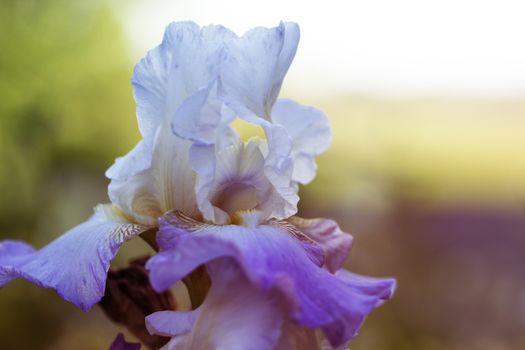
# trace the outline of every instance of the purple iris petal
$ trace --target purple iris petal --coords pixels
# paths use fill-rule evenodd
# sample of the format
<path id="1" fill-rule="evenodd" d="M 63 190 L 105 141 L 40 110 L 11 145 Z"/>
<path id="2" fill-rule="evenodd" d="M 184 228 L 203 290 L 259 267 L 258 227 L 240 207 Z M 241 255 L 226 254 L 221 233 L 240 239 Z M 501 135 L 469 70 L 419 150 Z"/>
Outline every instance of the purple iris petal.
<path id="1" fill-rule="evenodd" d="M 190 332 L 196 319 L 200 312 L 200 308 L 192 311 L 162 311 L 156 312 L 146 317 L 146 326 L 150 334 L 165 336 L 169 337 L 179 335 Z"/>
<path id="2" fill-rule="evenodd" d="M 158 290 L 165 290 L 200 265 L 221 257 L 231 257 L 239 264 L 250 281 L 263 291 L 268 292 L 277 290 L 287 299 L 289 307 L 289 317 L 298 324 L 310 328 L 322 327 L 333 346 L 339 346 L 356 334 L 366 315 L 384 299 L 389 297 L 394 284 L 393 280 L 373 280 L 359 279 L 358 283 L 350 279 L 341 279 L 313 263 L 298 240 L 287 232 L 277 226 L 263 225 L 253 228 L 232 225 L 218 226 L 202 226 L 193 231 L 176 226 L 163 219 L 159 233 L 159 244 L 163 250 L 148 262 L 147 268 L 151 270 L 150 277 L 153 287 Z M 168 217 L 171 223 L 177 222 L 177 218 Z"/>
<path id="3" fill-rule="evenodd" d="M 344 262 L 349 253 L 353 239 L 351 235 L 342 231 L 341 230 L 335 221 L 323 218 L 309 219 L 305 219 L 298 217 L 292 217 L 286 220 L 298 228 L 301 232 L 321 246 L 324 250 L 325 254 L 325 266 L 330 272 L 334 272 L 342 268 Z"/>
<path id="4" fill-rule="evenodd" d="M 63 299 L 71 302 L 85 311 L 99 301 L 104 294 L 106 278 L 110 263 L 122 243 L 141 231 L 143 227 L 116 221 L 108 221 L 103 212 L 96 212 L 89 220 L 73 228 L 40 250 L 34 252 L 31 247 L 21 242 L 6 241 L 0 244 L 2 254 L 0 260 L 0 287 L 18 277 L 26 279 L 42 288 L 54 288 Z"/>
<path id="5" fill-rule="evenodd" d="M 198 310 L 190 312 L 179 312 L 175 311 L 161 312 L 148 316 L 147 323 L 150 331 L 160 334 L 174 336 L 166 349 L 195 350 L 207 349 L 250 350 L 265 350 L 274 349 L 282 335 L 282 327 L 285 316 L 285 310 L 277 299 L 277 295 L 266 293 L 257 288 L 249 281 L 239 267 L 231 258 L 220 258 L 207 265 L 211 280 L 211 287 L 203 303 Z"/>
<path id="6" fill-rule="evenodd" d="M 111 345 L 109 349 L 110 350 L 139 350 L 141 347 L 140 343 L 130 343 L 126 341 L 122 333 L 119 333 Z"/>
<path id="7" fill-rule="evenodd" d="M 15 266 L 27 256 L 35 251 L 31 246 L 24 242 L 7 240 L 8 241 L 0 241 L 0 287 L 6 284 L 12 280 L 17 277 L 16 274 Z"/>

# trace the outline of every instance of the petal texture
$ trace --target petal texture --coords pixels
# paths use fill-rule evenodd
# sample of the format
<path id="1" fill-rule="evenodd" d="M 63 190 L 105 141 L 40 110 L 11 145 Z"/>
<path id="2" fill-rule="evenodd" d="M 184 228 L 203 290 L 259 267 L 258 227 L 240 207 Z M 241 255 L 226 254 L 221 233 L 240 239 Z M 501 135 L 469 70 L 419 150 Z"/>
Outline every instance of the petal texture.
<path id="1" fill-rule="evenodd" d="M 172 129 L 175 134 L 182 138 L 190 140 L 200 144 L 210 145 L 220 141 L 223 134 L 229 132 L 229 125 L 235 118 L 235 114 L 232 110 L 225 106 L 221 100 L 217 97 L 217 81 L 215 80 L 207 86 L 200 89 L 184 101 L 174 114 L 172 120 Z"/>
<path id="2" fill-rule="evenodd" d="M 219 75 L 220 61 L 224 58 L 223 41 L 236 36 L 227 29 L 221 26 L 209 26 L 201 28 L 193 22 L 174 22 L 167 27 L 162 43 L 150 52 L 136 65 L 132 81 L 137 108 L 137 115 L 141 132 L 144 137 L 153 136 L 158 125 L 167 117 L 171 117 L 184 100 L 201 88 L 207 85 Z"/>
<path id="3" fill-rule="evenodd" d="M 335 221 L 327 219 L 317 218 L 319 219 L 305 219 L 298 217 L 292 217 L 286 220 L 311 239 L 322 247 L 325 253 L 325 265 L 328 270 L 333 273 L 342 268 L 345 260 L 349 253 L 353 239 L 351 235 L 342 231 L 341 230 Z"/>
<path id="4" fill-rule="evenodd" d="M 283 126 L 291 138 L 292 142 L 291 156 L 294 162 L 293 181 L 303 184 L 311 182 L 315 176 L 317 167 L 315 161 L 315 157 L 323 153 L 329 148 L 331 141 L 331 132 L 328 120 L 322 112 L 314 108 L 301 105 L 291 100 L 281 99 L 274 105 L 272 112 L 272 121 Z"/>
<path id="5" fill-rule="evenodd" d="M 363 284 L 353 284 L 343 280 L 314 264 L 298 240 L 279 227 L 271 226 L 261 226 L 251 229 L 239 226 L 202 226 L 193 231 L 178 224 L 176 218 L 168 218 L 172 222 L 162 221 L 159 243 L 168 242 L 171 249 L 162 251 L 150 260 L 147 266 L 150 270 L 150 278 L 155 289 L 164 290 L 200 265 L 221 257 L 230 257 L 239 263 L 250 282 L 265 293 L 279 291 L 285 297 L 288 308 L 288 317 L 297 324 L 311 328 L 322 327 L 333 346 L 339 346 L 355 335 L 366 315 L 388 294 L 382 289 Z M 382 287 L 391 290 L 392 280 L 386 280 Z"/>
<path id="6" fill-rule="evenodd" d="M 6 263 L 0 260 L 0 276 L 4 275 L 0 282 L 4 282 L 0 286 L 14 278 L 21 277 L 41 287 L 55 289 L 62 298 L 71 302 L 85 311 L 100 300 L 104 293 L 106 277 L 110 262 L 123 242 L 144 231 L 148 228 L 140 225 L 130 224 L 116 214 L 110 206 L 100 206 L 95 209 L 95 214 L 88 220 L 70 230 L 40 250 L 30 253 L 25 253 L 20 257 Z M 9 273 L 5 276 L 6 268 Z M 30 249 L 26 247 L 22 249 Z"/>
<path id="7" fill-rule="evenodd" d="M 273 186 L 278 196 L 273 196 L 267 205 L 270 209 L 270 217 L 278 219 L 284 219 L 294 215 L 297 211 L 297 204 L 299 200 L 297 187 L 292 181 L 292 177 L 294 165 L 291 156 L 291 151 L 292 141 L 283 126 L 263 122 L 262 125 L 265 131 L 267 148 L 265 158 L 264 173 Z"/>
<path id="8" fill-rule="evenodd" d="M 235 110 L 240 117 L 249 119 L 262 118 L 270 121 L 272 107 L 279 93 L 285 75 L 295 55 L 299 39 L 299 27 L 294 23 L 282 23 L 277 27 L 268 29 L 260 27 L 250 30 L 241 37 L 226 42 L 227 56 L 221 70 L 220 91 L 223 97 L 230 107 Z"/>
<path id="9" fill-rule="evenodd" d="M 151 328 L 169 330 L 175 338 L 167 345 L 165 349 L 199 350 L 203 349 L 216 350 L 220 349 L 239 350 L 273 350 L 281 334 L 281 327 L 284 316 L 284 310 L 280 306 L 277 299 L 268 295 L 257 289 L 248 281 L 236 263 L 230 259 L 219 259 L 209 265 L 208 269 L 212 282 L 211 288 L 204 302 L 198 310 L 191 313 L 171 312 L 160 315 L 154 314 L 147 318 Z"/>
<path id="10" fill-rule="evenodd" d="M 193 145 L 190 150 L 190 159 L 193 170 L 197 173 L 196 192 L 198 206 L 205 219 L 216 224 L 229 224 L 235 213 L 240 211 L 255 210 L 260 211 L 260 218 L 284 218 L 296 213 L 298 197 L 295 188 L 291 182 L 291 164 L 280 164 L 290 159 L 282 160 L 275 150 L 269 151 L 266 143 L 258 139 L 252 139 L 244 144 L 238 136 L 232 135 L 225 141 L 212 145 Z M 272 147 L 278 147 L 280 143 L 272 141 Z"/>
<path id="11" fill-rule="evenodd" d="M 15 241 L 7 240 L 5 241 L 0 241 L 0 287 L 6 284 L 18 276 L 15 267 L 21 261 L 35 251 L 31 246 L 24 242 L 20 241 Z"/>
<path id="12" fill-rule="evenodd" d="M 166 119 L 171 120 L 176 111 L 186 99 L 219 77 L 220 63 L 224 58 L 224 41 L 236 36 L 232 32 L 221 26 L 209 26 L 201 28 L 193 22 L 174 22 L 167 27 L 161 44 L 152 50 L 136 65 L 132 79 L 135 100 L 137 104 L 137 116 L 139 127 L 146 148 L 152 149 L 157 129 Z M 141 155 L 139 163 L 132 154 L 122 158 L 108 170 L 107 176 L 112 179 L 122 180 L 148 168 L 152 160 L 152 153 L 136 152 Z"/>
<path id="13" fill-rule="evenodd" d="M 147 225 L 156 225 L 157 218 L 167 211 L 175 209 L 182 211 L 191 216 L 198 216 L 195 194 L 195 175 L 190 166 L 188 155 L 191 142 L 182 139 L 171 133 L 169 122 L 165 121 L 158 130 L 153 151 L 153 160 L 150 168 L 135 175 L 123 181 L 112 180 L 108 189 L 109 196 L 112 202 L 117 205 L 130 217 L 136 222 Z"/>
<path id="14" fill-rule="evenodd" d="M 188 333 L 192 330 L 194 324 L 200 312 L 200 308 L 192 311 L 162 311 L 156 312 L 146 317 L 146 326 L 150 334 L 165 336 L 170 337 L 181 335 Z"/>

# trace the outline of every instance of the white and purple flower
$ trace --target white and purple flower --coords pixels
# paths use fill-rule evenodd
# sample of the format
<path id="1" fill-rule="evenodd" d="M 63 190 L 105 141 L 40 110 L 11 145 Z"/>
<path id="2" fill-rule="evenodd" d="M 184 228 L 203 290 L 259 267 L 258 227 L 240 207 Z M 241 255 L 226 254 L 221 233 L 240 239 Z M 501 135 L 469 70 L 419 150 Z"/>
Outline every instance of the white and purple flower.
<path id="1" fill-rule="evenodd" d="M 177 22 L 167 28 L 163 41 L 136 66 L 132 80 L 142 140 L 126 156 L 119 158 L 106 174 L 110 178 L 109 193 L 111 203 L 98 206 L 91 218 L 37 252 L 23 242 L 9 241 L 0 242 L 0 287 L 19 276 L 43 287 L 54 288 L 60 296 L 85 310 L 98 302 L 103 295 L 110 262 L 123 242 L 142 233 L 157 232 L 156 241 L 160 250 L 147 264 L 152 285 L 159 292 L 167 289 L 200 266 L 205 266 L 212 283 L 202 305 L 190 312 L 162 311 L 147 317 L 148 328 L 152 333 L 172 337 L 165 349 L 326 349 L 342 346 L 356 334 L 365 316 L 383 301 L 391 297 L 395 284 L 393 280 L 361 277 L 341 269 L 353 239 L 330 220 L 320 219 L 309 220 L 296 217 L 299 185 L 309 183 L 316 174 L 315 157 L 329 148 L 331 134 L 328 121 L 321 111 L 286 100 L 277 100 L 282 82 L 297 49 L 299 30 L 295 23 L 282 23 L 276 28 L 256 28 L 239 37 L 222 26 L 200 27 L 190 22 Z M 243 141 L 231 125 L 236 116 L 263 128 L 266 138 Z"/>

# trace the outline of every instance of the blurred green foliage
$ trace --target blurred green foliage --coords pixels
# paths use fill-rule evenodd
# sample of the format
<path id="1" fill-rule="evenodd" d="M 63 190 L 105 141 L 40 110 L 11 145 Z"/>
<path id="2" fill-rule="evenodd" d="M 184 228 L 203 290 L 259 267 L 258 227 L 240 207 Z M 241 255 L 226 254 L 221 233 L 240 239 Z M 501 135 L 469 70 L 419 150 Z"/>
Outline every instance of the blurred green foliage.
<path id="1" fill-rule="evenodd" d="M 74 167 L 82 167 L 102 173 L 116 155 L 125 153 L 137 137 L 135 124 L 129 121 L 134 119 L 134 108 L 129 80 L 131 72 L 120 27 L 109 8 L 99 1 L 92 2 L 58 0 L 30 1 L 4 1 L 0 2 L 0 41 L 2 49 L 0 56 L 0 183 L 0 234 L 25 236 L 34 229 L 40 212 L 46 205 L 47 182 L 51 176 Z"/>
<path id="2" fill-rule="evenodd" d="M 103 200 L 105 183 L 103 173 L 117 155 L 124 154 L 139 137 L 134 121 L 134 108 L 130 83 L 131 68 L 121 27 L 106 3 L 101 1 L 31 0 L 1 0 L 0 6 L 0 238 L 25 239 L 40 246 L 89 215 L 89 207 Z M 56 297 L 52 291 L 39 289 L 23 281 L 16 281 L 2 290 L 0 301 L 0 336 L 2 349 L 33 349 L 56 348 L 53 344 L 74 315 L 81 314 L 75 308 Z M 92 342 L 82 342 L 88 348 L 104 348 L 108 343 L 105 338 L 94 337 Z"/>

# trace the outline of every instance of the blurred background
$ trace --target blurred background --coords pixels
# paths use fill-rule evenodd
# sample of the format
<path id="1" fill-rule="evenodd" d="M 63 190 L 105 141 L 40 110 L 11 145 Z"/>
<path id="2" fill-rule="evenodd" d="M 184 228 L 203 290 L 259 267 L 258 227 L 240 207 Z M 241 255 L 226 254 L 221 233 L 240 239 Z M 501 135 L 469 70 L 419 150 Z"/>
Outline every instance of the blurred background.
<path id="1" fill-rule="evenodd" d="M 352 350 L 501 350 L 525 348 L 525 156 L 525 46 L 523 42 L 525 5 L 518 1 L 311 1 L 237 1 L 173 0 L 130 1 L 0 0 L 0 238 L 24 239 L 40 247 L 88 217 L 96 203 L 107 202 L 105 170 L 116 157 L 127 152 L 139 140 L 130 81 L 133 64 L 161 40 L 164 27 L 172 20 L 193 19 L 200 24 L 221 23 L 240 33 L 256 25 L 275 26 L 281 19 L 299 22 L 303 38 L 281 95 L 325 110 L 333 125 L 333 147 L 319 159 L 318 177 L 311 185 L 301 189 L 300 215 L 306 217 L 331 217 L 356 238 L 346 267 L 361 274 L 397 277 L 399 287 L 394 299 L 372 313 L 351 345 Z M 39 289 L 24 281 L 15 281 L 0 291 L 0 340 L 3 349 L 105 349 L 120 329 L 105 318 L 98 306 L 86 314 L 59 299 L 52 291 Z M 139 239 L 124 246 L 114 264 L 122 265 L 132 256 L 150 252 Z"/>

